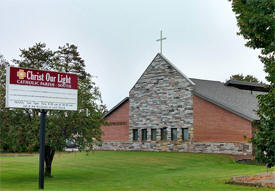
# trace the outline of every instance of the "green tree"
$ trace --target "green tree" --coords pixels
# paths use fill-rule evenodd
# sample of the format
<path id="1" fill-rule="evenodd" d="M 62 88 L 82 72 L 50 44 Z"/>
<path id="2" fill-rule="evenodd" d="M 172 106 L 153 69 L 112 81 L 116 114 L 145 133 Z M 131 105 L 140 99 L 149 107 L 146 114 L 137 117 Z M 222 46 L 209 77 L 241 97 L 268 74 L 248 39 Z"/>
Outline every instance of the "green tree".
<path id="1" fill-rule="evenodd" d="M 247 40 L 246 45 L 248 47 L 261 50 L 261 54 L 259 57 L 264 66 L 264 70 L 267 74 L 266 79 L 269 83 L 269 93 L 257 96 L 259 104 L 259 108 L 257 112 L 260 119 L 259 123 L 255 124 L 257 129 L 252 142 L 256 150 L 256 159 L 261 162 L 265 163 L 269 168 L 275 165 L 275 58 L 274 60 L 275 52 L 275 0 L 231 0 L 232 4 L 232 8 L 236 15 L 238 25 L 240 30 L 237 34 L 243 36 Z"/>
<path id="2" fill-rule="evenodd" d="M 244 76 L 243 74 L 234 74 L 236 75 L 231 75 L 230 78 L 230 80 L 236 80 L 249 82 L 253 82 L 260 83 L 260 82 L 257 78 L 252 75 L 248 75 Z"/>
<path id="3" fill-rule="evenodd" d="M 51 176 L 51 168 L 54 155 L 56 151 L 64 149 L 67 140 L 74 141 L 78 146 L 79 150 L 90 150 L 96 142 L 101 140 L 101 131 L 100 127 L 103 122 L 103 114 L 105 111 L 105 107 L 102 102 L 100 92 L 98 88 L 92 80 L 92 76 L 85 71 L 85 62 L 80 56 L 76 46 L 75 45 L 67 44 L 65 46 L 59 47 L 57 51 L 54 51 L 47 49 L 45 44 L 41 43 L 38 43 L 27 49 L 21 49 L 20 60 L 13 60 L 13 63 L 17 66 L 27 68 L 43 69 L 61 72 L 72 72 L 78 74 L 78 111 L 60 111 L 52 110 L 47 112 L 46 125 L 45 154 L 45 176 Z M 1 104 L 1 116 L 7 116 L 2 118 L 7 121 L 0 120 L 0 126 L 1 130 L 7 127 L 14 128 L 15 124 L 11 123 L 17 118 L 21 118 L 17 122 L 22 130 L 22 134 L 27 140 L 24 144 L 25 148 L 20 148 L 20 145 L 16 145 L 15 151 L 31 151 L 38 147 L 39 143 L 39 111 L 31 109 L 6 109 Z M 0 137 L 8 143 L 13 139 L 11 134 L 6 133 L 6 137 Z M 1 83 L 1 88 L 3 88 L 4 83 Z"/>
<path id="4" fill-rule="evenodd" d="M 24 151 L 29 150 L 28 146 L 30 146 L 30 139 L 28 135 L 28 133 L 25 133 L 25 128 L 29 128 L 30 130 L 28 132 L 31 132 L 32 128 L 30 128 L 28 119 L 25 112 L 23 110 L 13 109 L 9 109 L 5 108 L 5 96 L 6 92 L 5 88 L 6 74 L 6 68 L 9 64 L 4 58 L 1 54 L 0 57 L 0 150 L 1 152 L 5 151 L 14 152 L 20 152 Z M 20 125 L 22 124 L 26 124 L 24 126 Z"/>

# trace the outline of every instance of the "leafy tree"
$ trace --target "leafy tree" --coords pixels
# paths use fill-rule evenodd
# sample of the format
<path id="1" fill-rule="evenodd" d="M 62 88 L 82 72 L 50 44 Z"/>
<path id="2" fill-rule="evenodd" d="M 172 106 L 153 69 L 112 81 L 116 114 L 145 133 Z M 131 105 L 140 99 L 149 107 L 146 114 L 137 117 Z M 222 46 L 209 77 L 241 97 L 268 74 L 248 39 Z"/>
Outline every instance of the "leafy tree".
<path id="1" fill-rule="evenodd" d="M 98 88 L 92 80 L 92 76 L 85 71 L 85 62 L 80 56 L 76 46 L 69 44 L 59 47 L 57 51 L 54 51 L 47 49 L 45 44 L 42 43 L 38 43 L 27 49 L 21 49 L 20 60 L 13 60 L 13 62 L 16 66 L 28 68 L 43 69 L 61 72 L 72 72 L 78 74 L 78 111 L 61 111 L 51 110 L 47 112 L 46 125 L 45 154 L 45 176 L 51 176 L 51 167 L 55 152 L 58 150 L 62 150 L 66 145 L 66 140 L 74 141 L 78 146 L 79 150 L 88 150 L 92 148 L 95 143 L 101 139 L 101 132 L 100 127 L 103 122 L 103 114 L 105 110 L 105 106 L 103 105 L 100 92 Z M 1 120 L 0 125 L 1 130 L 8 127 L 13 128 L 18 126 L 22 129 L 22 133 L 28 142 L 24 142 L 26 146 L 22 148 L 20 145 L 16 145 L 16 151 L 31 151 L 38 147 L 39 143 L 39 111 L 32 109 L 6 109 L 1 104 L 1 116 L 4 116 L 5 121 Z M 6 137 L 1 136 L 1 140 L 10 144 L 9 140 L 12 140 L 12 134 L 6 133 Z M 4 83 L 1 83 L 1 88 L 4 88 Z M 13 120 L 19 118 L 16 123 Z M 1 97 L 1 102 L 3 101 L 3 97 Z"/>
<path id="2" fill-rule="evenodd" d="M 236 80 L 249 82 L 253 82 L 260 83 L 260 82 L 257 78 L 252 75 L 248 75 L 244 76 L 243 74 L 234 74 L 236 75 L 231 75 L 230 78 L 230 80 Z"/>
<path id="3" fill-rule="evenodd" d="M 275 12 L 275 0 L 231 0 L 232 4 L 232 8 L 236 15 L 238 25 L 240 30 L 238 34 L 243 36 L 247 41 L 246 46 L 255 49 L 260 49 L 262 54 L 258 56 L 264 65 L 264 70 L 267 74 L 266 79 L 269 83 L 268 87 L 269 93 L 257 96 L 259 104 L 259 108 L 257 112 L 260 119 L 259 123 L 255 125 L 257 129 L 255 136 L 252 141 L 256 151 L 256 158 L 259 162 L 263 162 L 269 168 L 275 165 L 275 57 L 275 18 L 274 20 Z"/>
<path id="4" fill-rule="evenodd" d="M 30 140 L 27 132 L 26 134 L 25 128 L 29 128 L 29 133 L 31 132 L 32 128 L 30 128 L 30 125 L 27 117 L 25 112 L 23 110 L 13 109 L 9 109 L 5 108 L 5 96 L 6 92 L 5 88 L 6 74 L 6 68 L 9 64 L 4 58 L 1 54 L 0 57 L 0 150 L 1 152 L 5 151 L 14 152 L 20 152 L 24 151 L 29 150 L 28 146 L 30 145 Z M 22 124 L 26 124 L 24 126 L 20 125 Z"/>

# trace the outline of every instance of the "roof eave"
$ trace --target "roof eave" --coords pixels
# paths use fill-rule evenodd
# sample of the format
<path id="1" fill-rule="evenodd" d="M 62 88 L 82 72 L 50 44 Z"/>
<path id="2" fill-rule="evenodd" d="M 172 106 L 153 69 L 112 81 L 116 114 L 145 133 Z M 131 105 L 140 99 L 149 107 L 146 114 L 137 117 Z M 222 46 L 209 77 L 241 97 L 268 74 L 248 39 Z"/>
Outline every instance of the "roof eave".
<path id="1" fill-rule="evenodd" d="M 130 97 L 126 97 L 116 105 L 103 116 L 103 118 L 106 118 L 108 116 L 123 104 L 130 99 L 128 98 Z"/>
<path id="2" fill-rule="evenodd" d="M 181 75 L 192 85 L 193 85 L 194 87 L 195 83 L 183 73 L 170 61 L 163 55 L 164 54 L 159 53 L 156 55 L 160 55 L 165 61 L 171 65 L 172 65 L 173 68 Z"/>
<path id="3" fill-rule="evenodd" d="M 254 91 L 267 92 L 269 91 L 267 85 L 254 82 L 250 82 L 235 80 L 230 80 L 226 81 L 224 85 L 226 86 L 230 86 L 235 87 L 241 89 Z"/>

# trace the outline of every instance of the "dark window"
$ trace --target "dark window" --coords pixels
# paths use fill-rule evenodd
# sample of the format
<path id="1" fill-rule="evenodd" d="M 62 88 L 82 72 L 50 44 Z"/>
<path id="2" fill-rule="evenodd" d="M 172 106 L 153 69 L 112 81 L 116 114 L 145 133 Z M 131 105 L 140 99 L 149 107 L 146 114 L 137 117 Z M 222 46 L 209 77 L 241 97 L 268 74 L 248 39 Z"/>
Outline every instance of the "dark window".
<path id="1" fill-rule="evenodd" d="M 176 128 L 172 128 L 171 131 L 171 140 L 177 140 L 177 129 Z"/>
<path id="2" fill-rule="evenodd" d="M 147 140 L 147 129 L 142 129 L 142 140 Z"/>
<path id="3" fill-rule="evenodd" d="M 182 140 L 188 140 L 188 128 L 182 128 Z"/>
<path id="4" fill-rule="evenodd" d="M 162 128 L 161 131 L 161 140 L 167 140 L 167 128 L 165 127 L 166 128 Z"/>
<path id="5" fill-rule="evenodd" d="M 156 133 L 157 133 L 156 129 L 151 129 L 151 139 L 152 141 L 156 141 Z"/>
<path id="6" fill-rule="evenodd" d="M 136 141 L 138 140 L 138 129 L 133 129 L 133 140 Z"/>

